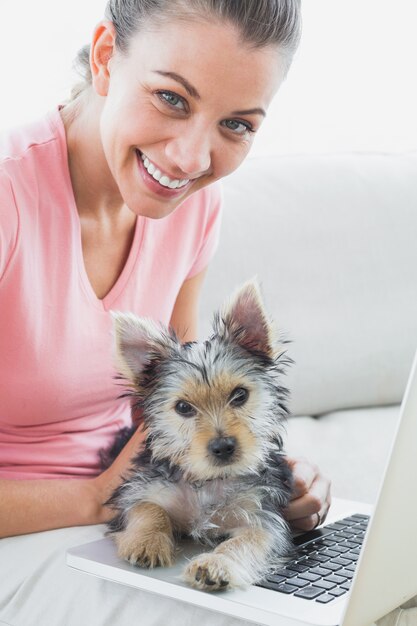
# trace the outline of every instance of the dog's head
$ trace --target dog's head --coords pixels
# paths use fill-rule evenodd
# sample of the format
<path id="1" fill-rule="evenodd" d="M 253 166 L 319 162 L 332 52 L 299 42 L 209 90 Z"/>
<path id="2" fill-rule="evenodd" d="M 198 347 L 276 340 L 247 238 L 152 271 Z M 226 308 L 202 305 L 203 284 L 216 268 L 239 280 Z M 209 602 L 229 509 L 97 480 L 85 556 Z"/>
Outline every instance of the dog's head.
<path id="1" fill-rule="evenodd" d="M 258 286 L 253 280 L 242 287 L 223 310 L 215 316 L 212 336 L 206 341 L 181 344 L 173 332 L 158 326 L 150 320 L 137 317 L 129 313 L 113 313 L 116 343 L 116 352 L 119 371 L 128 381 L 136 405 L 142 412 L 154 460 L 167 459 L 181 468 L 189 480 L 207 480 L 221 477 L 241 475 L 258 469 L 276 440 L 281 440 L 284 419 L 288 413 L 285 405 L 288 393 L 280 382 L 286 365 L 291 361 L 285 355 L 284 345 L 275 341 L 272 325 L 265 312 Z"/>

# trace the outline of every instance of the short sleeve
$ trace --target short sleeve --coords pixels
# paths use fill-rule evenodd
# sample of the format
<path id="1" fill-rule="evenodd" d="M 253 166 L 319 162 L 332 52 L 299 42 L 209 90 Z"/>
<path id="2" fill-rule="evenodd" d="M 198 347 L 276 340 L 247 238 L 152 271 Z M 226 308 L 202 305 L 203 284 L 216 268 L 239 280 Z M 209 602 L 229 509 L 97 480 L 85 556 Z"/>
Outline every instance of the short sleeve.
<path id="1" fill-rule="evenodd" d="M 11 182 L 8 176 L 0 168 L 0 281 L 3 276 L 13 255 L 16 246 L 19 220 Z"/>
<path id="2" fill-rule="evenodd" d="M 187 276 L 187 279 L 194 277 L 206 268 L 213 257 L 217 249 L 219 240 L 222 214 L 223 194 L 221 184 L 217 182 L 208 188 L 209 194 L 204 233 L 201 244 L 193 264 Z"/>

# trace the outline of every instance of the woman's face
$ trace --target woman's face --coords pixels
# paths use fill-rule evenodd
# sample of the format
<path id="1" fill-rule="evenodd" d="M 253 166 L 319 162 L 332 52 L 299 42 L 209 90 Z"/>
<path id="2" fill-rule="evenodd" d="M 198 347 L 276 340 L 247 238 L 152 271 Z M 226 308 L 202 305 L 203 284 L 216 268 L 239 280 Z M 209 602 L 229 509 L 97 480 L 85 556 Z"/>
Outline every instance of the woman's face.
<path id="1" fill-rule="evenodd" d="M 133 38 L 127 56 L 116 52 L 107 62 L 105 51 L 113 31 L 112 25 L 107 23 L 96 41 L 95 59 L 104 59 L 93 83 L 100 98 L 100 133 L 105 156 L 113 179 L 123 200 L 134 213 L 153 218 L 165 217 L 194 192 L 234 171 L 243 161 L 264 118 L 264 114 L 284 76 L 284 64 L 276 47 L 253 49 L 241 42 L 235 29 L 229 25 L 187 22 L 181 23 L 172 22 L 155 30 L 138 34 Z"/>

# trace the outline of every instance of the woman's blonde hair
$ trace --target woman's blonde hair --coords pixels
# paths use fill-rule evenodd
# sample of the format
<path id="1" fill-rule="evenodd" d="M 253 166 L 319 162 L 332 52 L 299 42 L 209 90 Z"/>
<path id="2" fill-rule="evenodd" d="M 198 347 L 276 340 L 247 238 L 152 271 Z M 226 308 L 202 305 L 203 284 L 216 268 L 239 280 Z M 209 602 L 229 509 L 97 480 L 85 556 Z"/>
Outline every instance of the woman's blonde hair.
<path id="1" fill-rule="evenodd" d="M 104 16 L 113 23 L 116 31 L 116 48 L 123 54 L 128 53 L 130 40 L 138 32 L 150 26 L 159 26 L 169 21 L 178 20 L 189 21 L 206 19 L 212 21 L 216 19 L 236 26 L 244 43 L 257 48 L 274 45 L 279 49 L 285 60 L 287 71 L 299 43 L 301 28 L 300 0 L 108 0 Z M 71 98 L 73 100 L 90 85 L 92 79 L 89 58 L 89 44 L 79 51 L 74 64 L 83 80 L 72 89 Z"/>

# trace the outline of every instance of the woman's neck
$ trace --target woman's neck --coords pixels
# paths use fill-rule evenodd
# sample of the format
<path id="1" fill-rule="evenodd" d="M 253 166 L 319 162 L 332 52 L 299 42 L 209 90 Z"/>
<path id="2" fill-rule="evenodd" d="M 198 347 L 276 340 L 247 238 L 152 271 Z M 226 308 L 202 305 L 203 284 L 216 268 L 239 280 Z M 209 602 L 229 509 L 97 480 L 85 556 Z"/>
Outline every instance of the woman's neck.
<path id="1" fill-rule="evenodd" d="M 102 104 L 99 97 L 91 93 L 83 93 L 76 100 L 69 103 L 60 110 L 66 133 L 69 167 L 75 200 L 80 217 L 84 216 L 94 217 L 98 219 L 105 216 L 117 219 L 117 214 L 125 212 L 126 207 L 111 173 L 103 150 L 100 132 L 100 119 Z"/>

